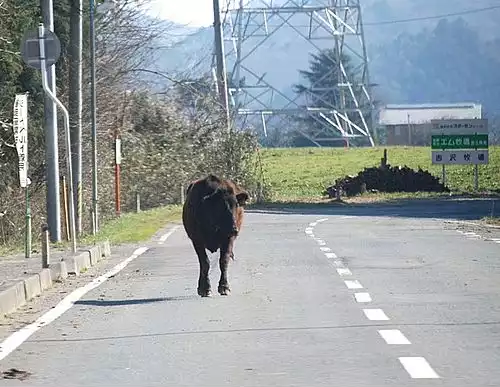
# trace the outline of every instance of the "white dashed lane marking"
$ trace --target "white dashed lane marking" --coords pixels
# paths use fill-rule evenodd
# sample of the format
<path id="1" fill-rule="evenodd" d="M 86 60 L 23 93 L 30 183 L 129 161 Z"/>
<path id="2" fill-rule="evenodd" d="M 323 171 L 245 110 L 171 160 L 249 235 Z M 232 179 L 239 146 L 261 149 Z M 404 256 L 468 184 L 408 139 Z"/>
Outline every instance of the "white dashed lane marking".
<path id="1" fill-rule="evenodd" d="M 399 360 L 405 369 L 410 375 L 413 379 L 426 379 L 433 378 L 431 379 L 440 378 L 437 374 L 423 357 L 398 357 Z"/>
<path id="2" fill-rule="evenodd" d="M 405 337 L 401 331 L 396 329 L 392 329 L 394 330 L 380 330 L 378 331 L 381 336 L 385 341 L 387 344 L 394 345 L 407 345 L 411 344 L 409 340 Z"/>
<path id="3" fill-rule="evenodd" d="M 369 320 L 374 321 L 384 321 L 389 320 L 388 316 L 386 315 L 382 309 L 363 309 L 363 311 L 365 315 Z"/>
<path id="4" fill-rule="evenodd" d="M 352 272 L 347 268 L 337 268 L 337 273 L 341 276 L 351 276 L 352 274 Z"/>
<path id="5" fill-rule="evenodd" d="M 360 293 L 355 293 L 354 296 L 357 302 L 360 303 L 368 303 L 372 301 L 372 299 L 369 293 L 363 292 L 358 292 Z"/>
<path id="6" fill-rule="evenodd" d="M 398 359 L 410 376 L 414 379 L 419 379 L 440 378 L 437 374 L 431 367 L 423 357 L 399 357 Z M 328 259 L 335 259 L 333 263 L 339 276 L 343 277 L 348 276 L 352 276 L 352 272 L 347 268 L 343 262 L 337 259 L 337 255 L 327 246 L 325 241 L 314 236 L 313 229 L 317 224 L 326 221 L 328 218 L 323 218 L 309 224 L 310 227 L 306 228 L 305 232 L 317 242 L 321 246 L 320 249 Z M 394 329 L 389 329 L 385 330 L 378 330 L 379 334 L 388 345 L 410 345 L 411 343 L 400 330 Z M 386 321 L 390 320 L 382 309 L 362 309 L 367 319 L 374 321 Z M 357 303 L 368 303 L 372 302 L 371 294 L 365 292 L 357 292 L 353 294 Z M 348 289 L 362 289 L 363 287 L 358 280 L 343 280 Z M 474 233 L 467 233 L 457 230 L 459 232 L 463 234 L 469 239 L 477 239 L 482 237 Z M 500 239 L 491 239 L 496 243 L 500 243 Z M 345 218 L 351 218 L 346 216 Z"/>
<path id="7" fill-rule="evenodd" d="M 358 280 L 346 280 L 344 282 L 347 287 L 347 288 L 352 289 L 359 289 L 363 288 L 363 287 Z"/>

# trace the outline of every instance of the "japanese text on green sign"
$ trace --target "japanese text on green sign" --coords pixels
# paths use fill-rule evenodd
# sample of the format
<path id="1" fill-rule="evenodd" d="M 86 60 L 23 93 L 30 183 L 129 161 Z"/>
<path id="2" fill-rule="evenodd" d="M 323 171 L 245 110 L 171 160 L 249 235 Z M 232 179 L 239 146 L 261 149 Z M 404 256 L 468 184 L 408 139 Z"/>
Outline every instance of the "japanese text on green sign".
<path id="1" fill-rule="evenodd" d="M 432 135 L 432 149 L 488 149 L 488 134 L 472 134 L 470 135 Z"/>

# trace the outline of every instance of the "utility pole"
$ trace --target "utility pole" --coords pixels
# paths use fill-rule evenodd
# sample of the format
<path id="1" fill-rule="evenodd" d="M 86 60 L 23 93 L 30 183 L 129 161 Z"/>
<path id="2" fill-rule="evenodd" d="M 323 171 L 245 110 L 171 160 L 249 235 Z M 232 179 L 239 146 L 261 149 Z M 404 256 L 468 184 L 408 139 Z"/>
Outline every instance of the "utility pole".
<path id="1" fill-rule="evenodd" d="M 217 81 L 221 102 L 225 110 L 228 129 L 229 133 L 231 130 L 231 126 L 229 106 L 227 84 L 223 43 L 222 28 L 220 16 L 220 11 L 219 0 L 213 0 L 214 24 L 215 49 Z"/>
<path id="2" fill-rule="evenodd" d="M 98 203 L 97 174 L 97 107 L 96 84 L 96 64 L 95 35 L 95 11 L 96 7 L 95 0 L 89 0 L 90 12 L 90 46 L 91 56 L 90 60 L 91 76 L 91 114 L 92 162 L 92 234 L 94 235 L 98 232 L 99 228 Z"/>
<path id="3" fill-rule="evenodd" d="M 70 0 L 71 7 L 70 8 L 70 73 L 69 105 L 71 133 L 71 155 L 73 167 L 73 176 L 72 176 L 74 191 L 74 195 L 76 231 L 79 236 L 82 232 L 82 97 L 82 59 L 83 37 L 83 7 L 82 0 Z"/>
<path id="4" fill-rule="evenodd" d="M 59 185 L 59 163 L 58 142 L 57 119 L 57 111 L 55 102 L 49 97 L 45 95 L 44 106 L 44 118 L 46 149 L 47 181 L 46 179 L 46 206 L 47 220 L 51 242 L 61 242 L 61 223 Z M 54 31 L 53 0 L 40 0 L 41 11 L 44 25 L 50 31 Z M 48 86 L 53 94 L 56 95 L 56 78 L 55 65 L 51 65 L 46 71 Z"/>

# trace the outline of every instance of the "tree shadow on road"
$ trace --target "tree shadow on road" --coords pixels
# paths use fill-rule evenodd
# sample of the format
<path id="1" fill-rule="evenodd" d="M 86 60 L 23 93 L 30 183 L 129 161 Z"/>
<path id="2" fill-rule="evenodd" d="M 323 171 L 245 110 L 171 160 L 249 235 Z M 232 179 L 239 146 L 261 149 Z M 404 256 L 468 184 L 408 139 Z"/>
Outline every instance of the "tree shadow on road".
<path id="1" fill-rule="evenodd" d="M 269 203 L 249 205 L 244 212 L 251 213 L 284 214 L 295 215 L 336 215 L 382 217 L 433 218 L 456 220 L 476 220 L 491 216 L 500 216 L 500 198 L 463 198 L 450 197 L 448 198 L 402 199 L 394 199 L 386 202 L 366 203 L 352 203 L 332 200 L 319 203 L 286 202 L 282 203 Z"/>
<path id="2" fill-rule="evenodd" d="M 80 300 L 73 303 L 76 305 L 99 306 L 103 307 L 116 306 L 121 306 L 138 305 L 154 303 L 162 302 L 177 301 L 182 301 L 191 299 L 196 298 L 193 296 L 178 296 L 174 297 L 163 297 L 155 298 L 135 299 L 113 300 L 96 299 L 86 300 Z"/>

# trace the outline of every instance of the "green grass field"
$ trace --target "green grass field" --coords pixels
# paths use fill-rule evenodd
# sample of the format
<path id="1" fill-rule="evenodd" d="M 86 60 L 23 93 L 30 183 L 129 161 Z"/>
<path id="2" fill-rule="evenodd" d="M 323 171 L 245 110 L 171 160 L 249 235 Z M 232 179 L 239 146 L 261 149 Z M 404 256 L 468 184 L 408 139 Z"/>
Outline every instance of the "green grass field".
<path id="1" fill-rule="evenodd" d="M 177 205 L 168 205 L 170 206 L 161 207 L 137 213 L 128 213 L 124 214 L 119 218 L 108 221 L 95 237 L 90 235 L 86 237 L 80 242 L 84 244 L 91 244 L 95 241 L 101 241 L 108 240 L 111 244 L 134 243 L 148 240 L 159 230 L 169 222 L 178 222 L 181 218 L 181 206 Z"/>
<path id="2" fill-rule="evenodd" d="M 355 175 L 364 168 L 379 165 L 382 157 L 384 147 L 368 148 L 269 148 L 261 150 L 261 156 L 266 182 L 271 185 L 272 201 L 307 201 L 321 199 L 323 190 L 338 178 L 348 175 Z M 430 147 L 385 147 L 388 151 L 388 163 L 394 166 L 405 165 L 414 169 L 422 168 L 441 178 L 442 167 L 431 165 Z M 490 147 L 489 158 L 489 165 L 479 167 L 479 191 L 483 192 L 493 190 L 500 189 L 500 147 Z M 473 192 L 474 186 L 474 166 L 447 166 L 447 185 L 453 192 Z M 414 194 L 410 196 L 430 196 Z"/>

